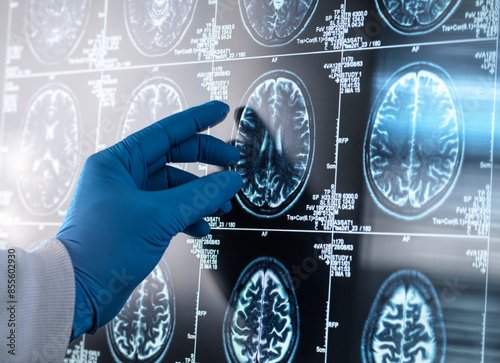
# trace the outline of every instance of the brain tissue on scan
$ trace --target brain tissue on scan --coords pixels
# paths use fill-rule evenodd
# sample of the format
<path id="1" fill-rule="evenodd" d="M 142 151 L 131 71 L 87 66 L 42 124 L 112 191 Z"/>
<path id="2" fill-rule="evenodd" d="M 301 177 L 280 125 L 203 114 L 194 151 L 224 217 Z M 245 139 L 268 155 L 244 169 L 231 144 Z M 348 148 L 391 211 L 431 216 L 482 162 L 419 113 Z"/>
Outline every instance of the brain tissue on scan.
<path id="1" fill-rule="evenodd" d="M 121 363 L 137 362 L 152 363 L 161 362 L 167 351 L 172 338 L 175 325 L 175 300 L 173 287 L 168 266 L 164 260 L 160 260 L 160 262 L 151 273 L 133 292 L 118 315 L 112 321 L 106 325 L 106 331 L 108 343 L 115 361 Z"/>
<path id="2" fill-rule="evenodd" d="M 453 12 L 460 2 L 460 0 L 438 0 L 434 1 L 422 0 L 377 0 L 376 3 L 379 11 L 393 29 L 400 33 L 407 34 L 420 34 L 430 32 L 442 24 Z"/>
<path id="3" fill-rule="evenodd" d="M 366 135 L 364 149 L 364 170 L 370 192 L 379 206 L 391 215 L 408 220 L 420 218 L 439 206 L 452 190 L 458 176 L 463 159 L 464 127 L 458 98 L 450 77 L 446 72 L 437 66 L 426 63 L 417 63 L 403 68 L 394 74 L 379 94 L 371 113 Z"/>
<path id="4" fill-rule="evenodd" d="M 284 266 L 274 258 L 268 257 L 261 257 L 250 263 L 241 274 L 231 295 L 225 316 L 223 328 L 223 338 L 227 361 L 233 363 L 281 363 L 292 362 L 294 357 L 299 338 L 299 313 L 297 301 L 290 275 Z"/>
<path id="5" fill-rule="evenodd" d="M 120 140 L 127 136 L 148 126 L 152 123 L 179 112 L 186 108 L 186 102 L 183 94 L 179 87 L 171 80 L 165 77 L 160 76 L 151 78 L 141 83 L 133 92 L 128 103 L 123 119 L 119 137 Z"/>
<path id="6" fill-rule="evenodd" d="M 246 93 L 244 105 L 237 117 L 237 132 L 235 144 L 242 156 L 235 168 L 242 176 L 244 185 L 236 197 L 246 210 L 259 217 L 275 217 L 286 211 L 296 200 L 303 190 L 309 176 L 314 152 L 314 116 L 309 95 L 303 83 L 294 75 L 288 72 L 277 71 L 266 74 L 257 80 Z"/>
<path id="7" fill-rule="evenodd" d="M 45 64 L 54 64 L 61 63 L 69 57 L 78 44 L 86 28 L 90 11 L 91 0 L 60 1 L 61 0 L 30 0 L 28 4 L 27 15 L 27 20 L 25 23 L 25 30 L 30 48 L 39 61 Z"/>
<path id="8" fill-rule="evenodd" d="M 19 156 L 17 168 L 17 183 L 22 202 L 29 211 L 36 215 L 48 215 L 56 212 L 68 198 L 77 176 L 80 161 L 79 154 L 79 126 L 81 117 L 77 100 L 72 91 L 65 85 L 58 83 L 50 83 L 39 90 L 32 98 L 29 104 L 22 130 L 19 148 Z"/>
<path id="9" fill-rule="evenodd" d="M 181 39 L 185 32 L 193 16 L 196 0 L 125 0 L 125 15 L 128 33 L 132 41 L 138 50 L 143 54 L 147 56 L 159 56 L 164 55 L 174 48 Z"/>
<path id="10" fill-rule="evenodd" d="M 384 283 L 380 289 L 372 306 L 363 331 L 361 349 L 362 358 L 364 363 L 418 362 L 423 363 L 441 363 L 445 362 L 446 339 L 444 322 L 438 298 L 431 282 L 422 273 L 412 270 L 402 270 L 391 275 Z"/>
<path id="11" fill-rule="evenodd" d="M 282 45 L 288 43 L 298 35 L 307 24 L 313 13 L 317 4 L 317 0 L 304 0 L 300 1 L 280 0 L 240 0 L 240 10 L 246 27 L 254 40 L 261 44 L 268 46 Z"/>

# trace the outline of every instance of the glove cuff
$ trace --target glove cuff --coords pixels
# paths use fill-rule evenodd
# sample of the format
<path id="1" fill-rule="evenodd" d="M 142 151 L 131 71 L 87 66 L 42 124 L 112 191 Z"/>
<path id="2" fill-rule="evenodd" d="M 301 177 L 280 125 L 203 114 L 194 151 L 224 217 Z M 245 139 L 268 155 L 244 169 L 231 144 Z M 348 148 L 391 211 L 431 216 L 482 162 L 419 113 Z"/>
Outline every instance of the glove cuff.
<path id="1" fill-rule="evenodd" d="M 95 310 L 88 297 L 88 292 L 86 292 L 84 286 L 76 274 L 75 275 L 75 306 L 71 339 L 71 341 L 86 333 L 94 334 L 98 327 L 95 317 Z"/>

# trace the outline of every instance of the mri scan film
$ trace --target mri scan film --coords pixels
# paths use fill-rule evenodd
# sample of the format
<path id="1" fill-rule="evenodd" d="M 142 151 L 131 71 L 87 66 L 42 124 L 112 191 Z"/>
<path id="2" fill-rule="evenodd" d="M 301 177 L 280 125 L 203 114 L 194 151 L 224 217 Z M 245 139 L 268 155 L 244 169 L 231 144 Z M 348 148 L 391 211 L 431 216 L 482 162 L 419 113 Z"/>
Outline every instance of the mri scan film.
<path id="1" fill-rule="evenodd" d="M 267 257 L 261 257 L 249 264 L 241 274 L 231 295 L 225 317 L 223 328 L 223 334 L 224 344 L 227 360 L 232 363 L 255 362 L 265 363 L 292 362 L 299 339 L 299 314 L 297 301 L 289 273 L 282 264 L 273 258 Z"/>
<path id="2" fill-rule="evenodd" d="M 64 345 L 64 363 L 154 362 L 159 363 L 472 363 L 500 362 L 500 248 L 500 0 L 0 0 L 0 247 L 8 253 L 30 251 L 57 235 L 67 216 L 74 191 L 85 183 L 85 161 L 94 154 L 136 142 L 137 136 L 150 132 L 152 141 L 169 133 L 169 145 L 142 145 L 145 149 L 170 149 L 145 162 L 140 150 L 124 168 L 131 173 L 125 181 L 133 194 L 156 201 L 148 217 L 137 199 L 120 198 L 131 213 L 179 225 L 184 230 L 172 237 L 164 254 L 156 248 L 158 267 L 115 311 L 119 316 L 90 335 L 85 334 Z M 115 202 L 106 180 L 93 190 L 111 204 Z M 110 289 L 127 282 L 131 271 L 123 265 Z M 106 223 L 123 229 L 122 213 L 113 214 Z M 201 143 L 180 142 L 196 132 Z M 189 227 L 185 222 L 196 214 L 202 219 Z M 221 142 L 233 150 L 225 156 Z M 109 300 L 107 291 L 100 291 L 101 300 Z M 171 122 L 165 129 L 158 127 L 162 120 Z M 102 251 L 92 251 L 97 263 Z M 160 206 L 164 195 L 171 203 Z"/>
<path id="3" fill-rule="evenodd" d="M 292 40 L 302 31 L 309 21 L 317 5 L 317 0 L 304 0 L 300 1 L 278 0 L 267 1 L 265 0 L 240 0 L 240 10 L 245 26 L 254 40 L 261 44 L 268 46 L 273 46 L 286 44 Z"/>
<path id="4" fill-rule="evenodd" d="M 443 319 L 438 297 L 430 281 L 422 274 L 416 271 L 408 270 L 402 270 L 390 276 L 381 287 L 373 304 L 363 332 L 362 343 L 362 358 L 364 363 L 416 362 L 425 363 L 441 363 L 445 362 L 446 339 Z"/>
<path id="5" fill-rule="evenodd" d="M 67 86 L 57 83 L 51 83 L 38 91 L 29 104 L 24 123 L 19 148 L 19 161 L 17 171 L 18 190 L 24 205 L 32 213 L 38 215 L 47 215 L 55 212 L 67 199 L 77 176 L 79 164 L 79 125 L 81 116 L 76 98 Z"/>
<path id="6" fill-rule="evenodd" d="M 167 265 L 162 259 L 151 273 L 134 291 L 120 312 L 106 327 L 108 342 L 115 360 L 120 363 L 137 362 L 160 362 L 166 353 L 172 337 L 175 325 L 175 301 L 174 292 L 169 270 Z"/>
<path id="7" fill-rule="evenodd" d="M 303 190 L 309 176 L 314 153 L 315 133 L 314 116 L 309 95 L 303 83 L 293 73 L 281 71 L 273 71 L 259 78 L 249 89 L 237 117 L 237 132 L 235 145 L 240 151 L 241 159 L 234 169 L 243 176 L 243 186 L 237 197 L 246 210 L 255 215 L 262 217 L 273 217 L 282 214 L 294 203 Z"/>
<path id="8" fill-rule="evenodd" d="M 429 32 L 433 30 L 443 23 L 453 12 L 460 2 L 460 0 L 439 0 L 435 1 L 413 0 L 377 0 L 376 3 L 380 13 L 383 17 L 393 29 L 400 33 L 407 34 L 420 34 Z"/>
<path id="9" fill-rule="evenodd" d="M 25 29 L 30 48 L 39 61 L 45 64 L 55 64 L 60 63 L 67 59 L 77 46 L 84 31 L 87 25 L 91 4 L 91 0 L 62 1 L 54 0 L 46 0 L 40 1 L 34 0 L 30 0 L 28 5 L 26 26 Z"/>
<path id="10" fill-rule="evenodd" d="M 125 0 L 125 15 L 128 33 L 136 48 L 143 54 L 147 56 L 159 56 L 164 55 L 174 48 L 181 39 L 191 20 L 197 0 Z"/>
<path id="11" fill-rule="evenodd" d="M 364 149 L 364 170 L 370 191 L 379 206 L 388 213 L 400 218 L 409 220 L 422 217 L 441 204 L 452 189 L 460 171 L 463 155 L 464 132 L 460 105 L 451 79 L 443 69 L 429 63 L 416 63 L 402 69 L 395 73 L 380 93 L 372 110 L 366 135 Z"/>

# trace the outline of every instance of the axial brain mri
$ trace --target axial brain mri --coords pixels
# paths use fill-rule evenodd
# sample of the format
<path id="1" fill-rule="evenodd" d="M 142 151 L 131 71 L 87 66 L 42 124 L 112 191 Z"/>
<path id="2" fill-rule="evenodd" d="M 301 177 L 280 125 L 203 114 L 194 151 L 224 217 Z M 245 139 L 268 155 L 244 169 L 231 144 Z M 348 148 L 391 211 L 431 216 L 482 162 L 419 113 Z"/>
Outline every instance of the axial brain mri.
<path id="1" fill-rule="evenodd" d="M 118 139 L 120 140 L 133 133 L 140 130 L 145 127 L 168 116 L 175 114 L 185 109 L 186 102 L 183 94 L 179 87 L 169 78 L 158 76 L 146 80 L 136 87 L 129 100 L 122 122 L 122 127 Z"/>
<path id="2" fill-rule="evenodd" d="M 244 208 L 252 214 L 261 217 L 275 217 L 285 212 L 296 200 L 303 190 L 309 176 L 314 153 L 315 131 L 313 110 L 308 92 L 301 80 L 293 74 L 288 72 L 273 71 L 259 78 L 248 90 L 241 111 L 237 115 L 237 132 L 235 144 L 241 155 L 240 162 L 234 167 L 243 177 L 243 186 L 237 197 Z"/>
<path id="3" fill-rule="evenodd" d="M 445 328 L 439 300 L 432 284 L 422 273 L 412 270 L 403 270 L 395 273 L 388 278 L 381 287 L 373 304 L 364 328 L 361 347 L 363 363 L 419 362 L 424 363 L 441 363 L 445 362 L 446 341 Z"/>
<path id="4" fill-rule="evenodd" d="M 240 0 L 240 10 L 246 27 L 249 32 L 255 41 L 266 46 L 273 46 L 282 45 L 288 43 L 296 37 L 303 29 L 309 21 L 317 5 L 317 0 L 304 0 L 300 1 L 280 0 Z"/>
<path id="5" fill-rule="evenodd" d="M 59 83 L 50 83 L 40 89 L 32 98 L 29 104 L 21 134 L 21 140 L 19 146 L 19 162 L 17 166 L 17 185 L 24 205 L 32 213 L 36 215 L 48 215 L 56 212 L 69 197 L 78 173 L 80 158 L 79 147 L 80 133 L 79 126 L 81 119 L 78 102 L 72 91 L 66 85 Z"/>
<path id="6" fill-rule="evenodd" d="M 150 363 L 161 362 L 167 351 L 173 335 L 175 324 L 175 297 L 169 269 L 165 261 L 161 260 L 151 273 L 133 292 L 118 315 L 112 321 L 105 326 L 109 345 L 116 362 L 123 363 L 139 362 Z"/>
<path id="7" fill-rule="evenodd" d="M 235 363 L 284 363 L 293 361 L 299 338 L 299 313 L 297 300 L 290 275 L 284 266 L 274 258 L 268 257 L 260 257 L 250 263 L 241 274 L 231 295 L 224 319 L 223 332 L 224 346 L 228 362 Z"/>
<path id="8" fill-rule="evenodd" d="M 125 0 L 125 15 L 128 33 L 132 41 L 138 50 L 143 54 L 147 56 L 159 56 L 167 54 L 180 41 L 190 22 L 194 12 L 194 8 L 197 0 Z"/>
<path id="9" fill-rule="evenodd" d="M 30 0 L 28 4 L 27 17 L 25 24 L 25 30 L 30 48 L 39 61 L 45 64 L 57 64 L 63 62 L 73 52 L 85 30 L 87 25 L 91 4 L 91 0 L 77 0 L 71 1 L 49 0 Z"/>
<path id="10" fill-rule="evenodd" d="M 364 152 L 364 170 L 370 192 L 377 203 L 384 211 L 398 218 L 410 220 L 422 217 L 439 206 L 452 190 L 458 177 L 462 162 L 464 145 L 464 129 L 460 104 L 450 77 L 441 67 L 427 63 L 416 63 L 399 70 L 393 75 L 379 94 L 371 113 L 365 139 Z"/>
<path id="11" fill-rule="evenodd" d="M 436 28 L 444 22 L 453 12 L 460 2 L 460 0 L 437 0 L 433 1 L 421 0 L 377 0 L 376 3 L 381 15 L 395 31 L 407 35 L 428 33 Z"/>

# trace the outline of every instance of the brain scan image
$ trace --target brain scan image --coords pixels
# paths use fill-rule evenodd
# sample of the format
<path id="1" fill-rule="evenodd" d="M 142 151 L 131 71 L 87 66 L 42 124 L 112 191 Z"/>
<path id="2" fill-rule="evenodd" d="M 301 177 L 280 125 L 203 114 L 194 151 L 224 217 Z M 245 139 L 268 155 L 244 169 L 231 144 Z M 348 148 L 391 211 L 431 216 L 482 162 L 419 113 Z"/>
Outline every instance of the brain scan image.
<path id="1" fill-rule="evenodd" d="M 171 80 L 165 77 L 154 77 L 143 82 L 134 90 L 126 108 L 126 112 L 123 117 L 122 126 L 119 137 L 120 140 L 133 133 L 138 131 L 147 126 L 166 117 L 179 112 L 186 108 L 186 104 L 183 93 L 177 85 Z"/>
<path id="2" fill-rule="evenodd" d="M 164 55 L 174 48 L 183 36 L 191 21 L 193 15 L 197 0 L 125 0 L 125 17 L 128 33 L 132 41 L 136 47 L 143 55 L 150 56 L 159 56 Z"/>
<path id="3" fill-rule="evenodd" d="M 411 270 L 402 270 L 391 275 L 384 283 L 378 293 L 371 309 L 363 331 L 361 350 L 364 363 L 418 362 L 423 363 L 441 363 L 445 362 L 446 339 L 444 323 L 439 301 L 433 286 L 426 276 L 419 272 Z"/>
<path id="4" fill-rule="evenodd" d="M 250 263 L 241 274 L 231 295 L 225 316 L 223 328 L 223 338 L 227 361 L 233 363 L 284 363 L 293 361 L 299 338 L 299 313 L 297 301 L 290 276 L 286 268 L 274 258 L 266 257 L 261 257 Z"/>
<path id="5" fill-rule="evenodd" d="M 437 0 L 433 1 L 421 0 L 376 0 L 377 7 L 381 15 L 394 30 L 400 33 L 407 35 L 423 34 L 431 31 L 440 26 L 454 11 L 460 2 L 460 0 Z"/>
<path id="6" fill-rule="evenodd" d="M 306 26 L 315 11 L 317 4 L 317 0 L 303 0 L 299 1 L 281 0 L 240 0 L 240 12 L 246 28 L 254 40 L 259 43 L 266 46 L 278 46 L 288 43 L 296 37 Z"/>
<path id="7" fill-rule="evenodd" d="M 364 172 L 371 194 L 378 205 L 386 212 L 396 217 L 408 220 L 422 217 L 439 206 L 453 189 L 462 164 L 464 143 L 464 128 L 460 104 L 450 77 L 441 67 L 427 63 L 415 63 L 396 72 L 386 84 L 378 96 L 371 113 L 364 144 Z"/>
<path id="8" fill-rule="evenodd" d="M 80 160 L 78 147 L 79 143 L 79 126 L 81 119 L 79 108 L 76 98 L 67 86 L 57 83 L 52 83 L 39 90 L 31 100 L 28 107 L 20 137 L 17 171 L 17 183 L 20 196 L 23 203 L 30 212 L 36 215 L 48 215 L 56 212 L 67 199 L 71 193 L 74 183 L 78 173 Z"/>
<path id="9" fill-rule="evenodd" d="M 118 141 L 148 126 L 153 123 L 183 110 L 186 108 L 186 102 L 183 94 L 179 87 L 171 79 L 164 77 L 153 77 L 140 84 L 133 92 L 128 103 L 122 122 L 122 126 L 119 132 Z M 180 169 L 187 170 L 188 163 L 169 163 L 169 165 Z"/>
<path id="10" fill-rule="evenodd" d="M 314 153 L 315 135 L 314 116 L 310 97 L 302 81 L 292 73 L 283 71 L 273 71 L 262 76 L 251 86 L 242 102 L 243 106 L 237 114 L 235 145 L 240 152 L 241 158 L 235 168 L 243 177 L 243 187 L 236 196 L 241 205 L 253 215 L 269 218 L 280 215 L 293 205 L 302 192 L 309 176 Z"/>
<path id="11" fill-rule="evenodd" d="M 60 63 L 67 59 L 75 49 L 79 42 L 87 26 L 91 4 L 91 0 L 30 0 L 28 4 L 25 29 L 29 45 L 32 51 L 39 61 L 45 64 L 55 64 Z"/>
<path id="12" fill-rule="evenodd" d="M 133 292 L 118 315 L 106 325 L 107 338 L 114 360 L 119 363 L 140 362 L 154 363 L 161 362 L 167 351 L 172 338 L 175 325 L 175 297 L 169 269 L 165 261 L 161 260 L 151 273 Z"/>

